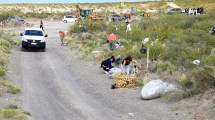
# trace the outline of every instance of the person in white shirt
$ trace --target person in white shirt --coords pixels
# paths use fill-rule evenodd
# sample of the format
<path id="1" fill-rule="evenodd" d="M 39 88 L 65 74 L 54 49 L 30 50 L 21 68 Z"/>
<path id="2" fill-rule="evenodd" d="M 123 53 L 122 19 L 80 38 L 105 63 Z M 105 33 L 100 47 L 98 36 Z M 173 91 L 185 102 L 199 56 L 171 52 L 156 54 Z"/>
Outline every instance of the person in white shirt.
<path id="1" fill-rule="evenodd" d="M 131 31 L 131 27 L 129 22 L 126 22 L 127 26 L 126 32 L 130 32 Z"/>

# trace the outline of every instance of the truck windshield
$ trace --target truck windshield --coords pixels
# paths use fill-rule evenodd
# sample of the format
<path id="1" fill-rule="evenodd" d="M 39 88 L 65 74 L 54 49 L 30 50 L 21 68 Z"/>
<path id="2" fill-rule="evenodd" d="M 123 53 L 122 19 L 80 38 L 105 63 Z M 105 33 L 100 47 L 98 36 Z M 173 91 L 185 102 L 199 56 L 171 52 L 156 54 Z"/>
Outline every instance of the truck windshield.
<path id="1" fill-rule="evenodd" d="M 43 36 L 43 32 L 42 31 L 32 30 L 26 30 L 24 35 L 35 36 Z"/>

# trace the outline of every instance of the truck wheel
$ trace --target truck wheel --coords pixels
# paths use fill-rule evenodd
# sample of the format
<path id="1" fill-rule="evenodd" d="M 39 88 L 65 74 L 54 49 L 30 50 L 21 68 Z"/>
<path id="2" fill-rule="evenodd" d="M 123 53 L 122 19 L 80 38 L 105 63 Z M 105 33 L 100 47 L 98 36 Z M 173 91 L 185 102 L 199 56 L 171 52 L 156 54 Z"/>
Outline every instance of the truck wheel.
<path id="1" fill-rule="evenodd" d="M 46 52 L 46 48 L 42 48 L 42 52 Z"/>
<path id="2" fill-rule="evenodd" d="M 26 49 L 27 48 L 21 47 L 21 51 L 25 51 Z"/>

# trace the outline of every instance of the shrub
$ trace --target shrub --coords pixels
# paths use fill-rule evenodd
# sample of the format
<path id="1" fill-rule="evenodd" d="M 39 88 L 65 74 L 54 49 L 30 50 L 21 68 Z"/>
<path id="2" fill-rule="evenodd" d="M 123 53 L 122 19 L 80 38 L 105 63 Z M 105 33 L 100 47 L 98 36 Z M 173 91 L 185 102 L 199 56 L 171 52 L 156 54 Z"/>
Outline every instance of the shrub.
<path id="1" fill-rule="evenodd" d="M 0 84 L 9 88 L 8 92 L 13 94 L 17 94 L 17 93 L 21 92 L 21 89 L 14 85 L 4 80 L 0 80 Z"/>
<path id="2" fill-rule="evenodd" d="M 169 61 L 159 61 L 157 64 L 157 68 L 158 72 L 165 72 L 165 71 L 171 74 L 174 72 L 175 68 L 175 66 Z"/>
<path id="3" fill-rule="evenodd" d="M 9 118 L 13 117 L 17 114 L 17 110 L 15 109 L 11 109 L 5 108 L 7 109 L 4 109 L 0 111 L 3 117 L 5 118 Z"/>
<path id="4" fill-rule="evenodd" d="M 215 80 L 214 75 L 215 77 L 215 71 L 214 67 L 205 67 L 201 68 L 196 68 L 192 71 L 190 73 L 190 78 L 191 76 L 194 77 L 195 80 L 198 88 L 203 91 L 213 87 L 215 86 Z"/>
<path id="5" fill-rule="evenodd" d="M 1 12 L 0 15 L 0 21 L 2 21 L 7 20 L 10 16 L 14 14 L 14 12 L 12 11 L 3 11 L 5 12 Z"/>
<path id="6" fill-rule="evenodd" d="M 0 76 L 4 76 L 5 74 L 5 69 L 2 67 L 0 67 Z"/>
<path id="7" fill-rule="evenodd" d="M 17 119 L 20 120 L 28 120 L 26 115 L 24 114 L 20 114 L 22 115 L 18 115 Z"/>
<path id="8" fill-rule="evenodd" d="M 181 76 L 179 76 L 179 82 L 183 87 L 187 88 L 191 88 L 193 86 L 193 82 L 192 81 L 188 79 L 186 74 L 181 74 Z"/>

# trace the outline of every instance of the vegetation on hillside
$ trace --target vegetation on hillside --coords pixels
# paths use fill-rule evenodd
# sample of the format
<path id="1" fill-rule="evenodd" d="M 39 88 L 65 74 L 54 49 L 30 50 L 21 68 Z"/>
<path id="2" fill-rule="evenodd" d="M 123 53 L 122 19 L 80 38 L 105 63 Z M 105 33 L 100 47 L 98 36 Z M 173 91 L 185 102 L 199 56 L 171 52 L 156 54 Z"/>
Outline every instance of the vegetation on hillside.
<path id="1" fill-rule="evenodd" d="M 125 33 L 126 26 L 125 22 L 112 22 L 108 23 L 107 21 L 93 22 L 85 23 L 85 27 L 87 25 L 89 34 L 80 32 L 80 29 L 78 23 L 70 28 L 69 32 L 73 37 L 68 40 L 66 43 L 74 47 L 78 47 L 83 52 L 85 57 L 90 57 L 93 50 L 100 50 L 105 51 L 105 54 L 101 54 L 96 57 L 100 60 L 111 55 L 119 56 L 123 58 L 128 55 L 132 55 L 135 59 L 144 60 L 146 59 L 146 55 L 139 52 L 142 46 L 141 44 L 144 38 L 150 38 L 150 42 L 144 46 L 150 47 L 150 57 L 151 63 L 155 63 L 155 67 L 152 71 L 157 73 L 165 79 L 175 82 L 179 83 L 185 91 L 184 97 L 186 97 L 215 87 L 215 41 L 215 36 L 211 35 L 210 32 L 211 27 L 214 26 L 214 11 L 207 11 L 206 9 L 205 14 L 196 16 L 192 15 L 178 14 L 168 15 L 164 13 L 159 13 L 155 14 L 150 18 L 145 17 L 139 20 L 134 21 L 131 23 L 132 29 L 131 33 Z M 107 35 L 113 32 L 116 33 L 119 41 L 123 44 L 124 48 L 113 52 L 109 50 L 106 43 Z M 195 60 L 200 60 L 200 65 L 194 65 L 192 62 Z M 152 41 L 154 44 L 152 47 L 150 44 Z"/>

